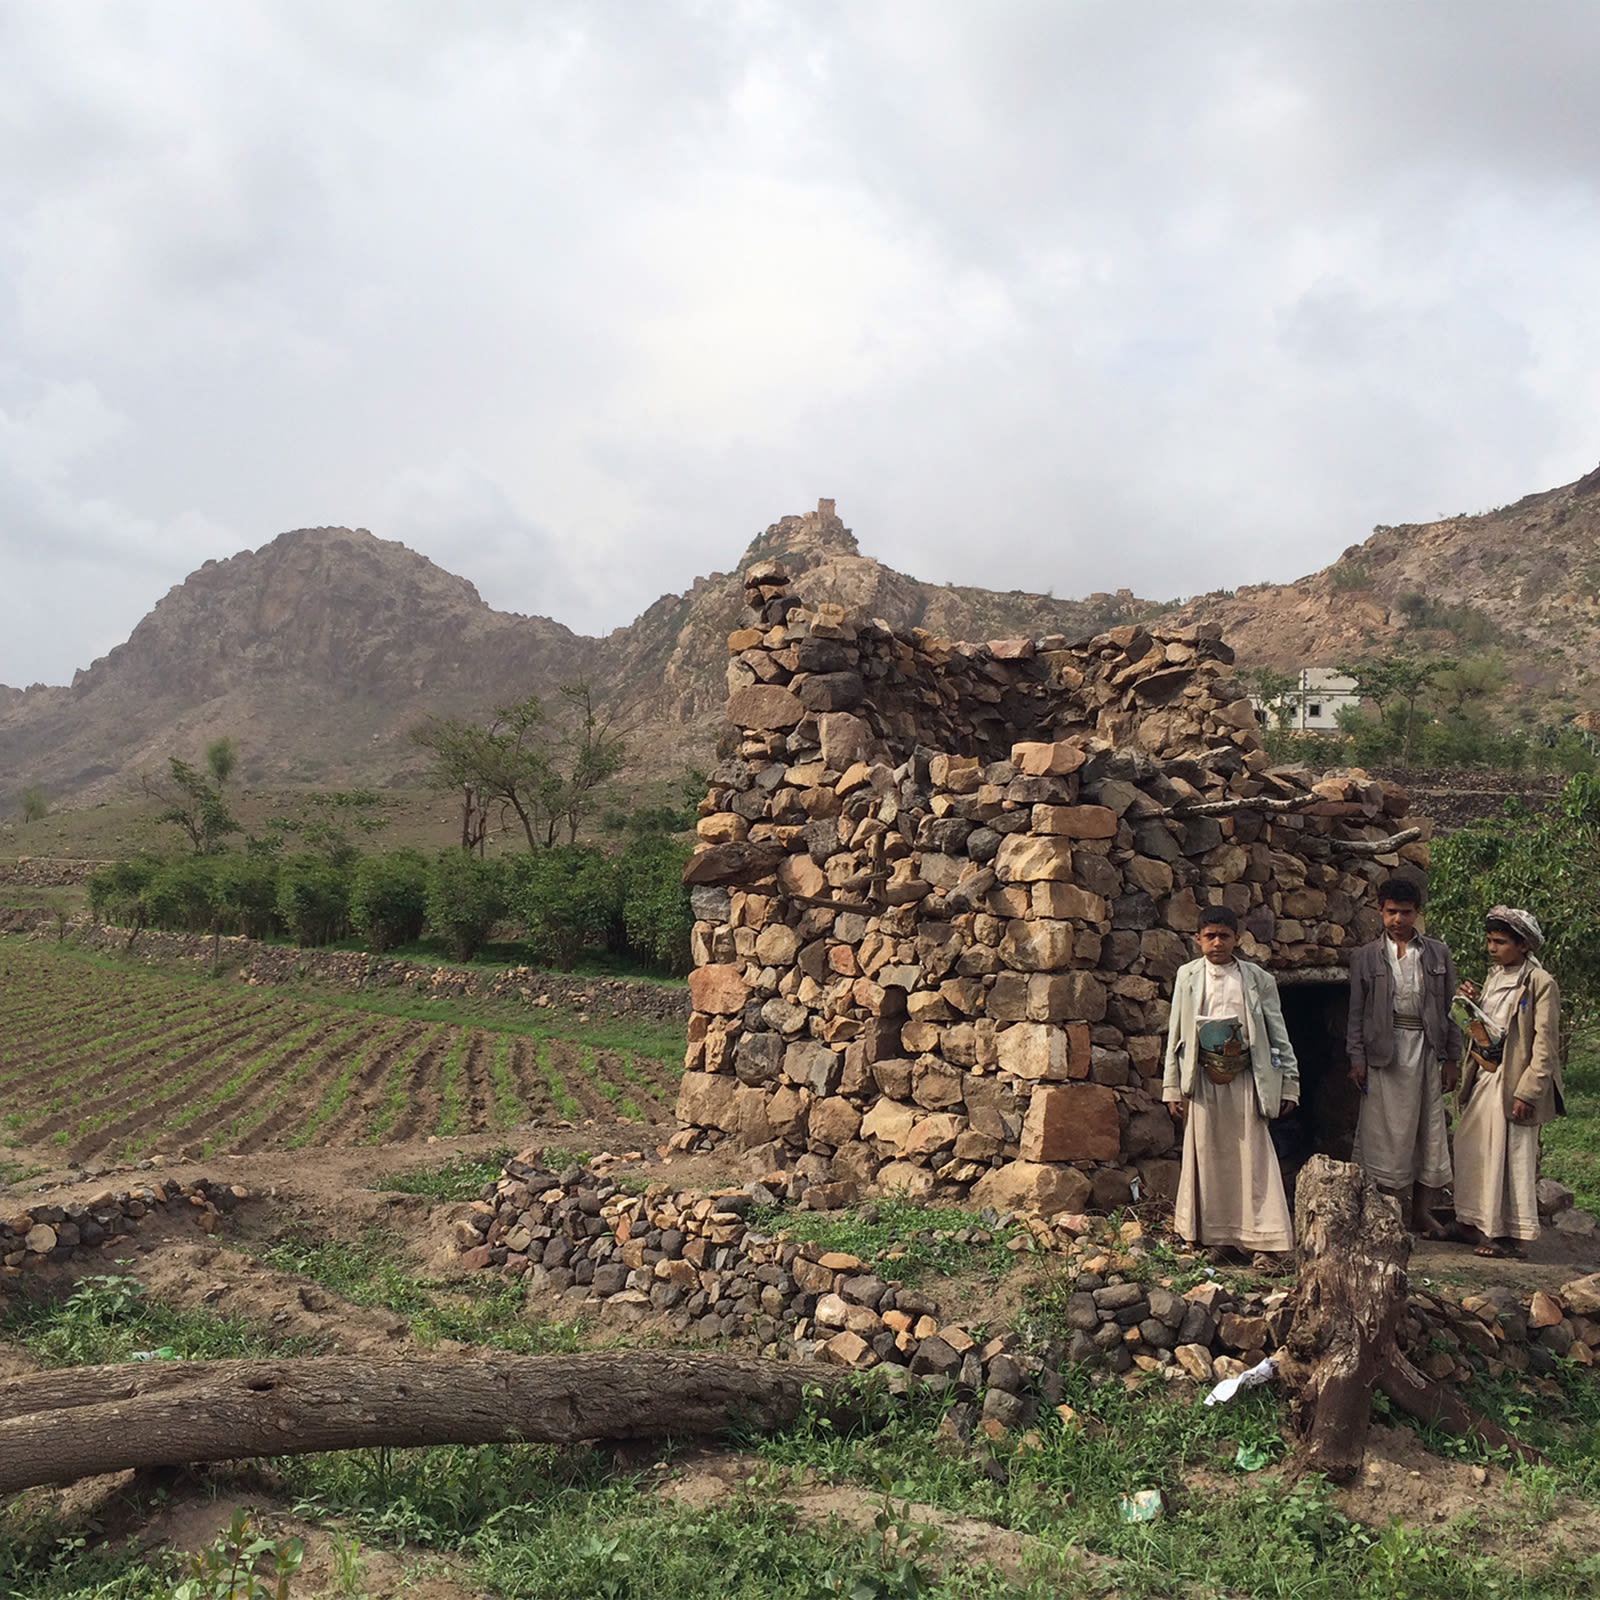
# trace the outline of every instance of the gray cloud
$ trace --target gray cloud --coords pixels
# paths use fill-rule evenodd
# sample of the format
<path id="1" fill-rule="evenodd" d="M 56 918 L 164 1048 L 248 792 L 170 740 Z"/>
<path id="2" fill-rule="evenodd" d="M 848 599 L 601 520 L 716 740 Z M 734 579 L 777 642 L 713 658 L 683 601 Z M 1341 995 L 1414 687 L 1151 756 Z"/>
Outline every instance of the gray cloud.
<path id="1" fill-rule="evenodd" d="M 0 681 L 65 680 L 198 563 L 306 524 L 362 523 L 473 579 L 491 602 L 600 632 L 736 554 L 773 517 L 833 494 L 869 551 L 928 578 L 1073 592 L 1129 585 L 1159 597 L 1314 570 L 1380 522 L 1479 508 L 1579 475 L 1600 455 L 1596 80 L 1600 18 L 1587 2 L 1458 0 L 1449 7 L 1261 3 L 1111 5 L 894 0 L 787 7 L 772 1 L 425 6 L 62 2 L 0 10 L 0 556 L 6 567 Z"/>

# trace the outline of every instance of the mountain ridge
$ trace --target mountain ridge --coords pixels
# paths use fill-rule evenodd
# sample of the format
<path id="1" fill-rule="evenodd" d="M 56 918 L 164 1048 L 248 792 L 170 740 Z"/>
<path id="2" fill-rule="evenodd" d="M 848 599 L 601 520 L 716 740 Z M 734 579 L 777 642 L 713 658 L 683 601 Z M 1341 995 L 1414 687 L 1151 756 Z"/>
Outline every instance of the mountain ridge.
<path id="1" fill-rule="evenodd" d="M 1577 481 L 1477 516 L 1379 529 L 1324 568 L 1290 584 L 1243 585 L 1163 609 L 1124 590 L 1077 599 L 921 581 L 868 557 L 829 499 L 758 532 L 730 571 L 702 575 L 603 637 L 579 635 L 552 618 L 499 611 L 484 602 L 475 585 L 401 544 L 355 528 L 297 529 L 235 556 L 208 561 L 160 598 L 125 641 L 75 675 L 71 686 L 0 687 L 0 797 L 34 785 L 79 804 L 115 796 L 174 753 L 194 757 L 210 738 L 233 733 L 245 753 L 241 776 L 254 783 L 379 786 L 415 782 L 424 767 L 408 733 L 425 715 L 484 716 L 497 705 L 585 676 L 603 699 L 624 709 L 643 767 L 668 771 L 709 760 L 723 726 L 727 634 L 741 622 L 743 568 L 755 559 L 782 558 L 808 604 L 827 599 L 900 628 L 971 640 L 1060 634 L 1076 640 L 1159 611 L 1172 623 L 1219 622 L 1242 667 L 1327 665 L 1408 642 L 1439 649 L 1493 649 L 1507 658 L 1511 691 L 1570 715 L 1590 692 L 1600 649 L 1600 468 Z"/>

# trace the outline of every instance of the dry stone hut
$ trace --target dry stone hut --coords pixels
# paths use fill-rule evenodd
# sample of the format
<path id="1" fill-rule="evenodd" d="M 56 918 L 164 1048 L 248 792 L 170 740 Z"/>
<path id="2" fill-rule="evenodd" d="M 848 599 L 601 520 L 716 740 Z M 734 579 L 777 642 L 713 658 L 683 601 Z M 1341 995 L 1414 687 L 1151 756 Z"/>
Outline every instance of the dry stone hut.
<path id="1" fill-rule="evenodd" d="M 1395 868 L 1426 869 L 1428 824 L 1404 822 L 1405 793 L 1359 773 L 1327 776 L 1270 767 L 1251 705 L 1216 629 L 1127 625 L 1075 645 L 1060 637 L 961 645 L 800 602 L 780 564 L 762 561 L 746 570 L 748 623 L 730 636 L 728 717 L 737 735 L 700 808 L 699 845 L 685 872 L 695 912 L 689 1041 L 678 1119 L 710 1141 L 734 1140 L 758 1172 L 788 1167 L 826 1203 L 872 1184 L 1045 1212 L 1109 1206 L 1176 1188 L 1176 1129 L 1158 1097 L 1170 992 L 1204 904 L 1225 902 L 1242 917 L 1242 952 L 1277 973 L 1303 1066 L 1303 1147 L 1345 1150 L 1354 1117 L 1341 1049 L 1347 953 L 1379 930 L 1371 886 Z"/>

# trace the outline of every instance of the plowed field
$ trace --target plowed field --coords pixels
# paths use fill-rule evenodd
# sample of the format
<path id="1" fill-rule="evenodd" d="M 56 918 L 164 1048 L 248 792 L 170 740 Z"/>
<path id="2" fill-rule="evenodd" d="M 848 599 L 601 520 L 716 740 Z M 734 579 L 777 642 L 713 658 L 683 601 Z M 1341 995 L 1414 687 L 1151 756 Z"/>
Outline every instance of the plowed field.
<path id="1" fill-rule="evenodd" d="M 280 1147 L 373 1143 L 508 1130 L 522 1123 L 591 1117 L 652 1122 L 670 1120 L 679 1071 L 652 1055 L 586 1044 L 576 1024 L 573 1038 L 540 1037 L 509 1025 L 482 1027 L 357 1011 L 333 1003 L 75 959 L 48 946 L 9 942 L 0 953 L 0 1113 L 9 1141 L 53 1146 L 72 1159 L 130 1160 L 155 1149 L 205 1155 Z"/>

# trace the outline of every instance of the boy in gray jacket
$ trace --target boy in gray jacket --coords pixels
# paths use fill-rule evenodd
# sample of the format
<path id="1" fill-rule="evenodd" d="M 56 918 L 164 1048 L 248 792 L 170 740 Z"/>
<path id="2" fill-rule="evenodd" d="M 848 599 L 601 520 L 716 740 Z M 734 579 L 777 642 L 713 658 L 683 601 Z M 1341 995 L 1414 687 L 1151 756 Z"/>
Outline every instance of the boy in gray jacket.
<path id="1" fill-rule="evenodd" d="M 1392 876 L 1376 892 L 1385 932 L 1378 939 L 1358 949 L 1350 961 L 1350 997 L 1346 1043 L 1351 1078 L 1363 1094 L 1353 1158 L 1383 1191 L 1398 1198 L 1405 1221 L 1428 1239 L 1450 1237 L 1432 1209 L 1453 1179 L 1443 1095 L 1455 1089 L 1462 1046 L 1461 1031 L 1449 1013 L 1458 980 L 1447 946 L 1415 932 L 1422 898 L 1416 882 Z"/>

